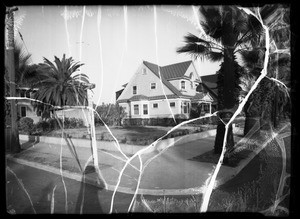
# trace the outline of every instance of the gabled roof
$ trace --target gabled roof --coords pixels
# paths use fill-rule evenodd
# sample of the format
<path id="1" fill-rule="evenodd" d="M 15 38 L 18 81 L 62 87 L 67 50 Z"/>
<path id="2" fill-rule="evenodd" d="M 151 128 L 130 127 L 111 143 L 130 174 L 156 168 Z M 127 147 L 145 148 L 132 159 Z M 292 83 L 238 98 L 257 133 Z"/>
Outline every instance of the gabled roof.
<path id="1" fill-rule="evenodd" d="M 217 97 L 218 91 L 217 85 L 217 81 L 218 75 L 217 74 L 213 74 L 211 75 L 201 76 L 202 83 L 210 90 L 215 97 Z"/>
<path id="2" fill-rule="evenodd" d="M 166 80 L 163 74 L 161 68 L 162 70 L 162 68 L 155 64 L 145 61 L 143 61 L 143 64 L 147 66 L 158 78 L 161 78 L 161 80 L 165 86 L 166 86 L 175 94 L 179 96 L 183 95 L 181 93 L 181 92 L 176 89 L 170 82 Z M 159 73 L 160 70 L 160 75 Z"/>
<path id="3" fill-rule="evenodd" d="M 183 62 L 169 65 L 161 67 L 161 70 L 163 75 L 165 79 L 170 80 L 170 79 L 183 77 L 191 63 L 193 62 L 191 61 L 185 61 L 187 62 Z"/>

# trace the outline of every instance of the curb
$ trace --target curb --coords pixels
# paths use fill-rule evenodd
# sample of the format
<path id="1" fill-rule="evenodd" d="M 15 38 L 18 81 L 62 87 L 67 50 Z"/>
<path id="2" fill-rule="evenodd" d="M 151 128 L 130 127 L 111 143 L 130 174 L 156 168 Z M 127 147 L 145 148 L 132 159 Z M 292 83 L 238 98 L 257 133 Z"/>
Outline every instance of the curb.
<path id="1" fill-rule="evenodd" d="M 153 152 L 156 148 L 162 150 L 166 148 L 175 143 L 178 144 L 182 144 L 211 136 L 216 134 L 216 129 L 212 129 L 204 132 L 197 133 L 170 138 L 161 140 L 157 143 L 155 147 L 149 147 L 148 152 Z M 46 143 L 62 145 L 68 145 L 62 138 L 47 136 L 37 136 L 19 135 L 19 139 L 23 141 L 32 141 Z M 102 150 L 113 151 L 119 151 L 118 147 L 116 142 L 102 141 L 97 140 L 97 148 Z M 141 146 L 135 145 L 131 145 L 119 143 L 121 150 L 126 154 L 134 154 L 144 148 L 150 145 Z M 76 146 L 81 147 L 90 148 L 91 141 L 87 139 L 82 139 L 70 138 L 71 142 Z"/>

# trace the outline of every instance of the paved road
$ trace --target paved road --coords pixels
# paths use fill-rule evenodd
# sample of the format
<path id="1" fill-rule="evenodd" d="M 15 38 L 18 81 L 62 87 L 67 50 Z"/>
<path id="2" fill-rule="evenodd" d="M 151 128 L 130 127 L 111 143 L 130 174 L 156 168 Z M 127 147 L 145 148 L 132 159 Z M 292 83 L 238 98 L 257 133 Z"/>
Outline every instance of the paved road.
<path id="1" fill-rule="evenodd" d="M 21 214 L 25 213 L 32 214 L 33 212 L 51 214 L 51 199 L 54 188 L 54 213 L 66 213 L 65 206 L 65 198 L 64 187 L 62 181 L 61 176 L 49 172 L 7 161 L 6 178 L 6 203 L 7 211 L 11 213 Z M 64 180 L 67 192 L 67 203 L 68 213 L 74 213 L 79 214 L 80 212 L 81 201 L 84 193 L 84 204 L 82 213 L 89 214 L 98 213 L 108 213 L 109 211 L 112 192 L 106 190 L 102 190 L 96 187 L 86 184 L 84 189 L 84 184 L 77 181 L 66 178 Z M 132 195 L 128 194 L 117 193 L 115 201 L 115 205 L 114 212 L 126 212 L 132 197 Z M 24 189 L 20 183 L 20 182 L 24 185 Z"/>

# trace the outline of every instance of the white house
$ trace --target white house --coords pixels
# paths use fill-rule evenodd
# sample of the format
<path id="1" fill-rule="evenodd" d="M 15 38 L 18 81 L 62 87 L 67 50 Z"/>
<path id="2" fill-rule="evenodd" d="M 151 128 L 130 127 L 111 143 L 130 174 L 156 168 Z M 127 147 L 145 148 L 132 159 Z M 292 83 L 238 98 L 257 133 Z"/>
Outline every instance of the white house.
<path id="1" fill-rule="evenodd" d="M 172 118 L 172 116 L 182 115 L 186 118 L 190 117 L 191 106 L 193 107 L 201 105 L 207 113 L 211 113 L 211 105 L 213 99 L 208 92 L 197 92 L 196 89 L 201 81 L 193 62 L 189 61 L 174 64 L 160 67 L 158 65 L 143 61 L 135 73 L 127 84 L 123 85 L 124 89 L 116 92 L 117 98 L 117 103 L 124 108 L 128 118 Z"/>

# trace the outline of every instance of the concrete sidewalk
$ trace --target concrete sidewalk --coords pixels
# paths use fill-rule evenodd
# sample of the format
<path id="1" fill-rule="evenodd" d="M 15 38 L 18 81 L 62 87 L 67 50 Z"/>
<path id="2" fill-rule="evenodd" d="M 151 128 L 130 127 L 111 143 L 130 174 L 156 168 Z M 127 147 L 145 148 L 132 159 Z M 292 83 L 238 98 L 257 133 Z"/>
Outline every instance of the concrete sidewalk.
<path id="1" fill-rule="evenodd" d="M 125 169 L 126 159 L 119 151 L 109 151 L 98 148 L 98 157 L 101 173 L 107 185 L 107 189 L 113 191 L 118 184 L 118 192 L 133 194 L 138 186 L 139 176 L 140 180 L 138 193 L 152 195 L 185 195 L 202 193 L 205 182 L 214 169 L 215 164 L 211 163 L 192 161 L 190 159 L 213 149 L 215 136 L 210 136 L 202 139 L 172 146 L 159 155 L 159 150 L 151 150 L 147 153 L 143 154 L 139 157 L 135 157 Z M 28 142 L 22 142 L 25 149 L 20 154 L 11 155 L 7 155 L 7 159 L 26 165 L 52 172 L 57 174 L 61 174 L 65 177 L 80 181 L 83 179 L 83 175 L 74 157 L 66 145 L 53 144 L 40 142 L 36 144 Z M 247 163 L 247 158 L 244 163 L 234 168 L 226 166 L 222 166 L 218 175 L 217 180 L 219 185 L 230 179 L 238 173 Z M 84 167 L 92 156 L 91 149 L 87 147 L 76 147 L 76 151 L 81 167 Z M 90 184 L 98 186 L 95 172 L 91 170 L 91 173 L 86 173 L 85 181 Z M 124 172 L 120 178 L 120 173 L 124 167 Z M 133 155 L 127 154 L 128 159 Z M 140 174 L 140 169 L 143 169 L 141 177 Z M 141 145 L 141 150 L 145 147 Z M 141 160 L 142 166 L 140 165 Z"/>

